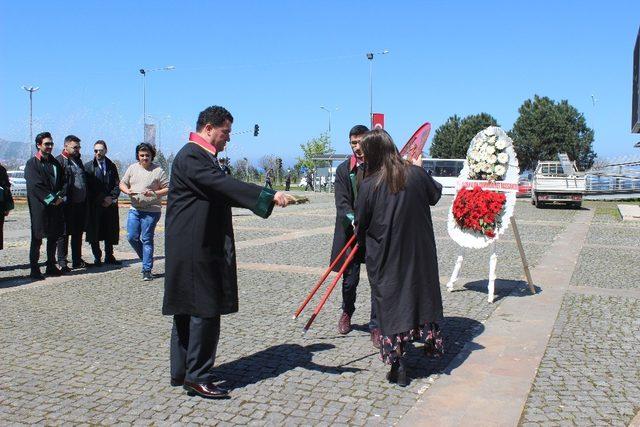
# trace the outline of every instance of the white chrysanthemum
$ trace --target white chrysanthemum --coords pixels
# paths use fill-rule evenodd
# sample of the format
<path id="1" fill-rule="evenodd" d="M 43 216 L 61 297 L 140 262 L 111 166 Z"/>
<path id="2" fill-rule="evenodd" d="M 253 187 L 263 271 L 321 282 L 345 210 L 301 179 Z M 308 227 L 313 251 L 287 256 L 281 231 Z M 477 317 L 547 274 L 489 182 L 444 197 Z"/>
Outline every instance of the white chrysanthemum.
<path id="1" fill-rule="evenodd" d="M 491 128 L 488 128 L 484 131 L 485 135 L 490 136 L 492 136 L 496 134 L 496 131 L 494 127 L 489 127 Z"/>
<path id="2" fill-rule="evenodd" d="M 489 146 L 486 151 L 487 151 L 488 154 L 494 154 L 496 150 L 495 151 L 495 147 L 491 146 Z"/>
<path id="3" fill-rule="evenodd" d="M 495 144 L 497 140 L 497 136 L 493 135 L 488 138 L 487 141 L 490 145 L 495 145 Z"/>
<path id="4" fill-rule="evenodd" d="M 498 165 L 494 167 L 494 173 L 499 176 L 503 176 L 505 174 L 506 170 L 506 168 L 505 167 L 501 165 Z"/>
<path id="5" fill-rule="evenodd" d="M 491 164 L 485 164 L 485 167 L 483 169 L 484 172 L 489 173 L 493 172 L 494 168 L 495 167 Z"/>
<path id="6" fill-rule="evenodd" d="M 506 146 L 506 141 L 502 139 L 499 139 L 496 143 L 495 145 L 497 149 L 501 150 L 505 148 Z"/>
<path id="7" fill-rule="evenodd" d="M 495 164 L 497 160 L 497 156 L 494 154 L 493 154 L 488 157 L 488 163 L 493 164 Z"/>
<path id="8" fill-rule="evenodd" d="M 498 162 L 504 164 L 508 162 L 509 158 L 508 154 L 503 152 L 503 153 L 498 154 L 497 158 Z"/>

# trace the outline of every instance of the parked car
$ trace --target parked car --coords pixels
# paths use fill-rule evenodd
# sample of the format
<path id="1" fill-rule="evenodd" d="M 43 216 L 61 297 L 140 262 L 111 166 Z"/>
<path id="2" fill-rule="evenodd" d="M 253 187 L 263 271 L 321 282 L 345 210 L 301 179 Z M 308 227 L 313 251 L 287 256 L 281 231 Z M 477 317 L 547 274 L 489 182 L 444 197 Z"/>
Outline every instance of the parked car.
<path id="1" fill-rule="evenodd" d="M 24 177 L 24 170 L 15 170 L 13 171 L 9 171 L 7 172 L 11 186 L 11 192 L 13 196 L 26 196 L 27 190 L 26 185 L 26 181 Z"/>
<path id="2" fill-rule="evenodd" d="M 527 198 L 531 197 L 531 191 L 532 185 L 530 180 L 524 177 L 519 179 L 518 184 L 518 190 L 516 194 L 516 197 L 521 198 Z"/>

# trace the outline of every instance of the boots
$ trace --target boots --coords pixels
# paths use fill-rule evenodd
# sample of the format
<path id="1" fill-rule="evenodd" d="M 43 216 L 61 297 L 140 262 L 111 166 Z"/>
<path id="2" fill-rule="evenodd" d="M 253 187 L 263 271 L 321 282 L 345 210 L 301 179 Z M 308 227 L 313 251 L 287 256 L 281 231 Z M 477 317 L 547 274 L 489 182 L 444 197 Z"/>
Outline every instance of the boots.
<path id="1" fill-rule="evenodd" d="M 406 369 L 406 363 L 405 358 L 404 356 L 399 358 L 398 364 L 397 375 L 397 384 L 402 387 L 406 387 L 408 384 L 407 374 Z"/>

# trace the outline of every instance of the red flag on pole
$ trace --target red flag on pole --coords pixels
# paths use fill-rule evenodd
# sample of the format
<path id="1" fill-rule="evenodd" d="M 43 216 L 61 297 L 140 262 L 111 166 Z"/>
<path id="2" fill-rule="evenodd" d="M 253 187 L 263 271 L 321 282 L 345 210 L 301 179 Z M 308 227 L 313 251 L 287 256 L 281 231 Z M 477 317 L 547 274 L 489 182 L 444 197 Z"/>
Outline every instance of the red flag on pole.
<path id="1" fill-rule="evenodd" d="M 384 129 L 384 114 L 382 113 L 373 113 L 372 122 L 372 129 Z"/>

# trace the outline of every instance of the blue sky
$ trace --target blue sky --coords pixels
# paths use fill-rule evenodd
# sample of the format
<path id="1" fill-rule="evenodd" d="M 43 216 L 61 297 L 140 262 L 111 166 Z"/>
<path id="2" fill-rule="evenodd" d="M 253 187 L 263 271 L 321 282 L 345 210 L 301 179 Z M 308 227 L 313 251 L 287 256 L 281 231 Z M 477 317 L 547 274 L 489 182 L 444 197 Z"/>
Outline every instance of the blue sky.
<path id="1" fill-rule="evenodd" d="M 327 130 L 328 114 L 319 107 L 339 108 L 331 117 L 333 147 L 339 152 L 348 152 L 347 133 L 352 125 L 369 121 L 369 62 L 364 54 L 388 49 L 391 53 L 373 57 L 374 110 L 386 114 L 386 127 L 400 147 L 425 120 L 435 128 L 450 116 L 489 112 L 503 128 L 510 130 L 522 102 L 536 94 L 567 100 L 583 113 L 596 134 L 595 149 L 601 158 L 640 153 L 633 145 L 640 137 L 630 133 L 632 69 L 632 53 L 640 21 L 640 1 L 428 1 L 416 2 L 348 1 L 246 1 L 226 2 L 184 1 L 89 1 L 41 2 L 0 0 L 0 138 L 16 141 L 28 140 L 29 96 L 20 86 L 33 85 L 41 88 L 34 96 L 34 133 L 50 129 L 59 145 L 69 132 L 78 135 L 86 145 L 98 139 L 106 139 L 112 156 L 131 161 L 135 144 L 142 138 L 142 80 L 138 69 L 175 65 L 174 71 L 147 74 L 147 113 L 160 120 L 162 149 L 168 153 L 180 149 L 201 110 L 208 105 L 225 105 L 235 117 L 234 131 L 252 130 L 254 122 L 260 124 L 260 136 L 244 133 L 233 137 L 228 151 L 233 161 L 241 156 L 256 160 L 266 154 L 280 155 L 288 165 L 300 154 L 299 145 Z"/>

